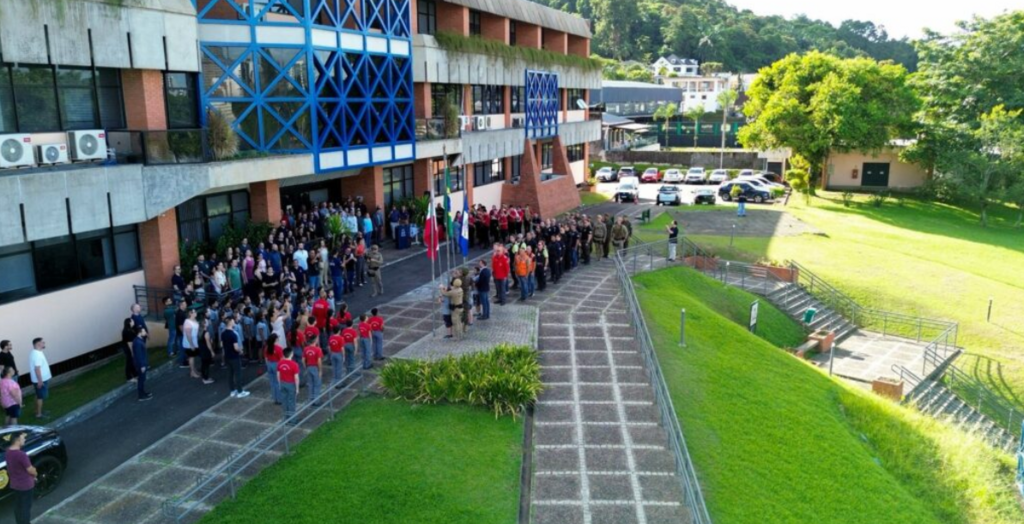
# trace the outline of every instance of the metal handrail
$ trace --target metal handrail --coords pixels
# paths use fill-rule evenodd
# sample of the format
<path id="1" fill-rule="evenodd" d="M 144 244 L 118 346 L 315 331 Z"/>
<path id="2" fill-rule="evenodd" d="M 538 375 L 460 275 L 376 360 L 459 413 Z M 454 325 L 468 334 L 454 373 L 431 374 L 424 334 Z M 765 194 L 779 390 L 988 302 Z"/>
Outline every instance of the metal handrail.
<path id="1" fill-rule="evenodd" d="M 654 389 L 663 424 L 671 433 L 670 444 L 676 463 L 676 472 L 682 488 L 686 503 L 690 508 L 693 521 L 698 524 L 708 524 L 712 522 L 706 506 L 694 466 L 688 451 L 679 421 L 647 326 L 640 307 L 623 254 L 638 253 L 631 248 L 628 250 L 619 250 L 614 258 L 618 280 L 627 303 L 637 339 L 640 343 L 648 374 Z M 646 248 L 651 258 L 651 268 L 654 268 L 653 245 L 649 243 L 638 247 Z"/>
<path id="2" fill-rule="evenodd" d="M 950 388 L 960 399 L 980 413 L 991 418 L 1004 429 L 1012 433 L 1024 423 L 1024 415 L 1019 411 L 999 397 L 990 393 L 982 383 L 951 363 L 946 370 L 944 376 Z M 965 387 L 958 388 L 955 384 L 960 384 Z"/>
<path id="3" fill-rule="evenodd" d="M 262 435 L 231 455 L 229 460 L 212 472 L 200 478 L 194 486 L 183 494 L 165 499 L 162 505 L 162 511 L 165 516 L 180 522 L 226 486 L 230 491 L 232 499 L 236 494 L 236 477 L 262 457 L 282 444 L 286 454 L 290 452 L 289 436 L 303 424 L 324 409 L 329 409 L 333 420 L 334 400 L 347 393 L 362 377 L 362 369 L 357 369 L 343 377 L 342 381 L 347 382 L 344 387 L 337 389 L 332 385 L 326 387 L 320 395 L 298 407 L 295 414 L 281 421 L 264 431 Z"/>

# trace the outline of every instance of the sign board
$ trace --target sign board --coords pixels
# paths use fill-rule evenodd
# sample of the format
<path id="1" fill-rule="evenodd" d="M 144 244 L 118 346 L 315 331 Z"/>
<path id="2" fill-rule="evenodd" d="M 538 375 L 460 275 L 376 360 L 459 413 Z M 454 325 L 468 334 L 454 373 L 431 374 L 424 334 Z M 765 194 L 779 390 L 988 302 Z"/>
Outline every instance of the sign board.
<path id="1" fill-rule="evenodd" d="M 755 300 L 751 305 L 750 312 L 749 331 L 753 333 L 756 332 L 757 321 L 758 317 L 759 301 Z"/>

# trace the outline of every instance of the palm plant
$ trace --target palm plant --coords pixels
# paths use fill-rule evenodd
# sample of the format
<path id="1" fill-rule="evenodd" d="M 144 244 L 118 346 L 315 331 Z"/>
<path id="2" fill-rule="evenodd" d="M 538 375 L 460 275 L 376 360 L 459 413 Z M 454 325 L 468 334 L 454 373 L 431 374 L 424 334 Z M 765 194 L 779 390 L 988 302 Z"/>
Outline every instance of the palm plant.
<path id="1" fill-rule="evenodd" d="M 722 111 L 721 145 L 720 158 L 720 169 L 724 167 L 724 153 L 727 129 L 727 120 L 729 112 L 736 101 L 738 97 L 738 93 L 732 89 L 727 89 L 718 94 L 717 100 L 718 104 Z"/>
<path id="2" fill-rule="evenodd" d="M 688 118 L 694 121 L 694 147 L 698 147 L 698 138 L 700 121 L 706 112 L 703 104 L 696 104 L 685 111 L 684 115 Z"/>

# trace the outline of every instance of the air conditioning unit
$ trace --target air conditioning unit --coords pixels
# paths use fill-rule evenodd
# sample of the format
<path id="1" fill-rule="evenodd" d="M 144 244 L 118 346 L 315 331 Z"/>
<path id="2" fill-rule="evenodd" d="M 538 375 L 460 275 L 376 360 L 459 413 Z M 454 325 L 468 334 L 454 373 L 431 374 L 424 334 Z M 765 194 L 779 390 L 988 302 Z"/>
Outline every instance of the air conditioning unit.
<path id="1" fill-rule="evenodd" d="M 475 128 L 478 130 L 484 130 L 488 129 L 489 125 L 489 119 L 485 116 L 477 116 L 475 122 Z"/>
<path id="2" fill-rule="evenodd" d="M 471 117 L 467 116 L 459 116 L 459 122 L 460 130 L 466 131 L 468 127 L 470 122 Z"/>
<path id="3" fill-rule="evenodd" d="M 0 136 L 0 168 L 8 168 L 35 165 L 31 134 L 5 134 Z"/>
<path id="4" fill-rule="evenodd" d="M 512 127 L 515 128 L 521 128 L 525 127 L 525 117 L 519 116 L 521 117 L 512 117 Z"/>
<path id="5" fill-rule="evenodd" d="M 57 164 L 68 163 L 68 149 L 66 144 L 46 144 L 37 146 L 36 153 L 36 160 L 38 164 Z"/>
<path id="6" fill-rule="evenodd" d="M 81 131 L 74 131 L 68 132 L 68 142 L 70 146 L 71 159 L 75 161 L 103 160 L 107 158 L 107 144 L 105 131 L 101 130 L 85 130 Z"/>

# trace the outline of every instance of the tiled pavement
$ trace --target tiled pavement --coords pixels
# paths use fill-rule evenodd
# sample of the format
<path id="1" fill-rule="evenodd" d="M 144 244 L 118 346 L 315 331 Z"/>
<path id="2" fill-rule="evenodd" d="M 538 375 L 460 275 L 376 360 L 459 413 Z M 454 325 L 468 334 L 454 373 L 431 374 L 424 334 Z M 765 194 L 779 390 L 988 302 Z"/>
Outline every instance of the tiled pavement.
<path id="1" fill-rule="evenodd" d="M 545 390 L 538 401 L 535 412 L 533 446 L 531 520 L 534 524 L 646 524 L 690 522 L 668 442 L 668 432 L 663 428 L 645 367 L 610 261 L 602 261 L 569 273 L 542 301 L 539 344 Z"/>
<path id="2" fill-rule="evenodd" d="M 250 397 L 243 399 L 227 398 L 87 487 L 48 511 L 34 521 L 40 524 L 158 524 L 175 522 L 161 513 L 161 506 L 168 498 L 180 496 L 201 481 L 206 479 L 229 459 L 261 436 L 282 419 L 282 409 L 269 400 L 269 383 L 264 375 L 249 385 Z M 430 302 L 395 302 L 381 307 L 381 312 L 389 322 L 384 351 L 389 357 L 430 332 Z M 297 443 L 347 405 L 359 392 L 360 386 L 372 380 L 372 370 L 357 387 L 340 395 L 332 408 L 325 409 L 302 424 L 290 434 L 289 445 Z M 284 450 L 280 445 L 242 471 L 237 488 L 282 456 Z M 230 495 L 230 488 L 226 486 L 211 497 L 210 502 L 215 503 Z M 195 522 L 211 507 L 205 504 L 184 522 Z M 299 401 L 307 400 L 308 387 L 299 392 Z M 329 366 L 324 371 L 325 388 L 331 377 Z M 110 441 L 99 445 L 116 445 L 116 436 L 112 435 Z"/>

